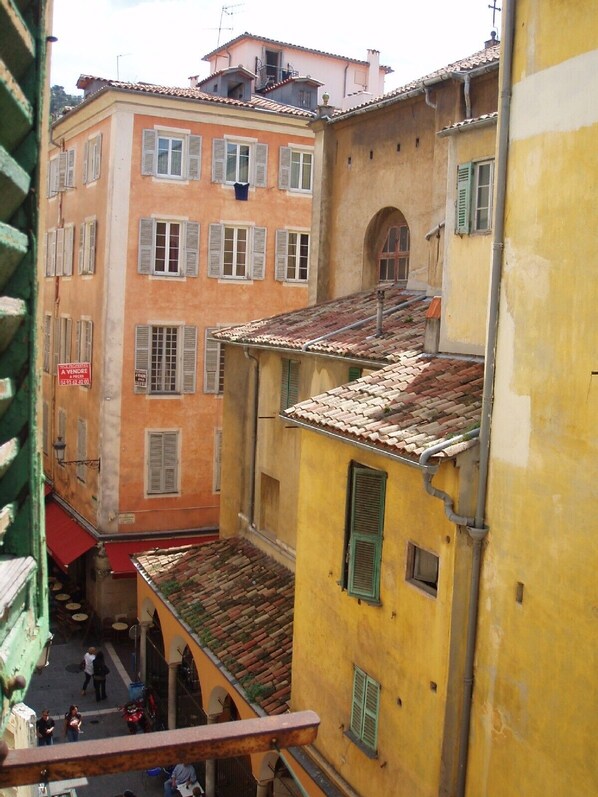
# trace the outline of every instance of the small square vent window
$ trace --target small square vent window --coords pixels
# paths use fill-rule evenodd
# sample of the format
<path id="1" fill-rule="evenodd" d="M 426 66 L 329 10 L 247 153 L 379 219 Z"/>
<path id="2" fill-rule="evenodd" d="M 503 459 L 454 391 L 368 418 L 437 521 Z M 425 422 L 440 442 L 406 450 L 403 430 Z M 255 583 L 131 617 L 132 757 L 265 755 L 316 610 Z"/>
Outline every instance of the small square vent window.
<path id="1" fill-rule="evenodd" d="M 435 597 L 437 592 L 439 565 L 439 558 L 434 554 L 421 548 L 413 543 L 409 543 L 408 549 L 407 568 L 406 580 L 431 595 Z"/>

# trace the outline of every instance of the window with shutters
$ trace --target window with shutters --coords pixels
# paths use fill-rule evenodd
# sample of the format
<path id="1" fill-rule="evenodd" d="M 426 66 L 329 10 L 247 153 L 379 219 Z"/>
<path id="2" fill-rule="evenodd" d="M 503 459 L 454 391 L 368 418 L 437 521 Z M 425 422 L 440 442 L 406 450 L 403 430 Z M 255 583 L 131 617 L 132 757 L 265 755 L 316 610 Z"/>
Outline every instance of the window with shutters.
<path id="1" fill-rule="evenodd" d="M 342 584 L 352 596 L 378 604 L 380 597 L 380 573 L 384 522 L 385 496 L 387 473 L 353 463 L 349 471 L 348 500 Z"/>
<path id="2" fill-rule="evenodd" d="M 70 149 L 60 153 L 49 161 L 47 172 L 47 197 L 53 197 L 69 188 L 75 187 L 75 158 L 76 154 L 75 149 Z"/>
<path id="3" fill-rule="evenodd" d="M 188 276 L 193 277 L 198 276 L 199 248 L 199 226 L 198 222 L 161 220 L 152 218 L 141 218 L 139 226 L 138 273 L 170 277 Z"/>
<path id="4" fill-rule="evenodd" d="M 212 143 L 212 182 L 232 185 L 236 183 L 247 184 L 259 187 L 267 187 L 267 173 L 268 145 L 259 143 L 253 140 L 227 139 L 214 139 Z"/>
<path id="5" fill-rule="evenodd" d="M 410 241 L 409 228 L 405 223 L 397 226 L 390 226 L 378 257 L 379 267 L 379 281 L 407 281 L 409 271 Z"/>
<path id="6" fill-rule="evenodd" d="M 66 443 L 66 431 L 67 419 L 66 410 L 63 408 L 58 408 L 57 417 L 57 437 Z M 59 460 L 56 461 L 60 467 L 67 467 Z"/>
<path id="7" fill-rule="evenodd" d="M 204 392 L 209 393 L 222 394 L 224 390 L 224 383 L 225 347 L 217 340 L 212 337 L 212 333 L 219 328 L 215 327 L 206 329 L 205 334 L 204 365 Z"/>
<path id="8" fill-rule="evenodd" d="M 413 543 L 408 543 L 406 580 L 436 598 L 438 584 L 439 562 L 439 557 L 433 553 L 425 550 Z"/>
<path id="9" fill-rule="evenodd" d="M 282 362 L 281 390 L 280 399 L 280 408 L 281 412 L 297 403 L 299 399 L 299 370 L 300 362 L 284 358 L 283 357 Z"/>
<path id="10" fill-rule="evenodd" d="M 265 265 L 266 235 L 266 228 L 237 226 L 221 224 L 210 224 L 209 231 L 209 248 L 208 277 L 237 280 L 258 279 L 264 279 Z"/>
<path id="11" fill-rule="evenodd" d="M 98 180 L 100 176 L 101 152 L 102 135 L 99 134 L 85 142 L 83 160 L 83 184 L 89 184 Z"/>
<path id="12" fill-rule="evenodd" d="M 95 219 L 90 219 L 80 224 L 79 230 L 78 273 L 82 275 L 95 274 L 96 250 L 97 222 Z"/>
<path id="13" fill-rule="evenodd" d="M 182 131 L 179 133 L 172 131 L 145 129 L 142 135 L 142 175 L 150 175 L 161 178 L 180 180 L 199 180 L 201 175 L 201 160 L 202 138 Z"/>
<path id="14" fill-rule="evenodd" d="M 147 431 L 147 481 L 146 490 L 148 495 L 171 494 L 179 492 L 179 431 Z"/>
<path id="15" fill-rule="evenodd" d="M 217 427 L 214 431 L 214 444 L 213 467 L 213 492 L 218 494 L 221 490 L 221 468 L 222 446 L 222 429 Z"/>
<path id="16" fill-rule="evenodd" d="M 160 326 L 140 325 L 136 327 L 135 352 L 135 375 L 134 388 L 136 393 L 169 394 L 194 393 L 196 384 L 196 362 L 197 328 L 193 326 Z"/>
<path id="17" fill-rule="evenodd" d="M 51 368 L 51 344 L 52 322 L 52 316 L 49 314 L 44 314 L 44 320 L 43 353 L 43 371 L 50 374 Z"/>
<path id="18" fill-rule="evenodd" d="M 377 739 L 380 693 L 380 684 L 358 667 L 354 666 L 353 689 L 350 722 L 347 736 L 359 745 L 369 755 L 375 755 L 377 750 Z"/>
<path id="19" fill-rule="evenodd" d="M 91 320 L 82 318 L 77 321 L 76 338 L 76 362 L 85 363 L 92 363 L 93 332 L 93 323 Z"/>
<path id="20" fill-rule="evenodd" d="M 72 276 L 73 268 L 74 224 L 67 224 L 62 228 L 47 230 L 45 240 L 46 244 L 45 257 L 45 276 Z"/>
<path id="21" fill-rule="evenodd" d="M 276 233 L 276 279 L 281 281 L 296 282 L 306 282 L 308 277 L 310 237 L 309 233 L 279 229 Z"/>
<path id="22" fill-rule="evenodd" d="M 455 232 L 460 235 L 480 232 L 487 232 L 491 230 L 492 214 L 493 183 L 494 161 L 490 159 L 482 161 L 471 162 L 459 165 L 457 171 L 457 190 Z"/>
<path id="23" fill-rule="evenodd" d="M 69 363 L 72 361 L 71 356 L 72 324 L 72 320 L 68 317 L 62 316 L 58 319 L 58 363 Z"/>
<path id="24" fill-rule="evenodd" d="M 279 153 L 279 188 L 297 192 L 311 193 L 312 189 L 313 169 L 313 152 L 289 147 L 281 147 Z"/>

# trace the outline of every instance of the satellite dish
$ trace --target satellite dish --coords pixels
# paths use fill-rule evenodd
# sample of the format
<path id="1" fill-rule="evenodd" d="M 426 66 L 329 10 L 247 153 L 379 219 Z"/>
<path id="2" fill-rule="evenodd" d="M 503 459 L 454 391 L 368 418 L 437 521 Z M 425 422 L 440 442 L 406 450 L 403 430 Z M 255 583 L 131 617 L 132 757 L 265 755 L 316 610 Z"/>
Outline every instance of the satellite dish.
<path id="1" fill-rule="evenodd" d="M 139 624 L 133 624 L 129 629 L 128 635 L 131 640 L 137 641 L 140 637 L 141 633 L 141 629 Z"/>

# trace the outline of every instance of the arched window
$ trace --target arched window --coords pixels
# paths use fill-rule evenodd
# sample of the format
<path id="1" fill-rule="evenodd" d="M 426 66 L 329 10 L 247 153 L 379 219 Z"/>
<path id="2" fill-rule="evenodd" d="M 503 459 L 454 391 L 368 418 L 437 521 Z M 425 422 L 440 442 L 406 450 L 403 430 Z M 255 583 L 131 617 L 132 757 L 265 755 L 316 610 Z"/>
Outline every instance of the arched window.
<path id="1" fill-rule="evenodd" d="M 409 227 L 405 224 L 400 224 L 389 228 L 378 258 L 379 267 L 378 272 L 379 281 L 389 281 L 394 282 L 407 280 L 409 269 Z"/>

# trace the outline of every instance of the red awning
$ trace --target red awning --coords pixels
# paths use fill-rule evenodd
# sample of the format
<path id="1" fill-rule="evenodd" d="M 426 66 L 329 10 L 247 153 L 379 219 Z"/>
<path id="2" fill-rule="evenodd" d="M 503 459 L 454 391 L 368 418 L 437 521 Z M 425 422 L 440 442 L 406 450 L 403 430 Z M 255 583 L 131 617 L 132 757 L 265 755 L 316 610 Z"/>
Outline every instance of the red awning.
<path id="1" fill-rule="evenodd" d="M 129 540 L 118 542 L 113 541 L 105 543 L 105 548 L 112 570 L 113 577 L 133 576 L 136 572 L 130 557 L 132 555 L 155 549 L 164 549 L 189 545 L 196 545 L 211 542 L 218 539 L 218 534 L 213 534 L 184 537 L 157 538 L 153 536 L 145 539 Z"/>
<path id="2" fill-rule="evenodd" d="M 67 573 L 68 565 L 96 544 L 96 540 L 59 505 L 53 501 L 48 501 L 45 508 L 46 520 L 46 543 L 50 555 L 63 571 Z"/>

